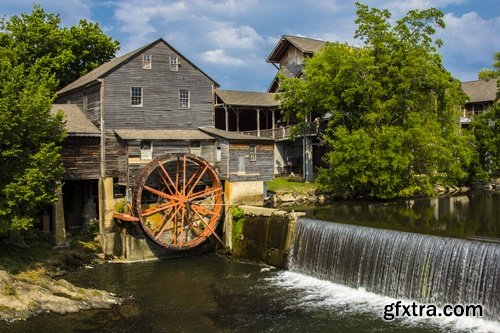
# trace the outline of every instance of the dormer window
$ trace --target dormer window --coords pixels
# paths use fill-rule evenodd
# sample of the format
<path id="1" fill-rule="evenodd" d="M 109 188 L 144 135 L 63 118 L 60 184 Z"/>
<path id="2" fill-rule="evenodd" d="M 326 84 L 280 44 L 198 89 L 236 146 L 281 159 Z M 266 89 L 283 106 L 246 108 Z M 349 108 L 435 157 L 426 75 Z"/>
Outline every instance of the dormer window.
<path id="1" fill-rule="evenodd" d="M 179 63 L 178 57 L 170 57 L 169 64 L 170 71 L 178 71 Z"/>
<path id="2" fill-rule="evenodd" d="M 142 65 L 144 69 L 151 69 L 152 67 L 152 55 L 148 54 L 144 54 L 143 57 Z"/>

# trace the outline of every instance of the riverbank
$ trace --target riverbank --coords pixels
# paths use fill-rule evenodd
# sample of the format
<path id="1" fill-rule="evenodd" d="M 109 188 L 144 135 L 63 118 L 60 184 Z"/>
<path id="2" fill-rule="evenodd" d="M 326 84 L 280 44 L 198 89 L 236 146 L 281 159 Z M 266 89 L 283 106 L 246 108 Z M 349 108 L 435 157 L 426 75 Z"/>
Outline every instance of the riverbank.
<path id="1" fill-rule="evenodd" d="M 91 267 L 103 263 L 103 258 L 98 255 L 99 250 L 98 243 L 88 237 L 75 238 L 68 247 L 55 249 L 50 240 L 42 235 L 37 239 L 28 239 L 25 244 L 8 244 L 0 241 L 0 321 L 24 320 L 43 312 L 68 313 L 75 312 L 86 309 L 107 308 L 120 303 L 121 299 L 110 293 L 101 290 L 80 288 L 58 277 L 69 272 Z"/>

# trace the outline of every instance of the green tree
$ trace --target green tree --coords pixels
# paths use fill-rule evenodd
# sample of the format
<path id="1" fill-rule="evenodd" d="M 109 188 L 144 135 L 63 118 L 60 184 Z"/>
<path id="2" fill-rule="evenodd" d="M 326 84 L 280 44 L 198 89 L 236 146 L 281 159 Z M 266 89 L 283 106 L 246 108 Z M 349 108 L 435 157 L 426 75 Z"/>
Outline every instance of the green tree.
<path id="1" fill-rule="evenodd" d="M 112 59 L 119 48 L 119 43 L 110 37 L 106 36 L 97 23 L 92 23 L 81 19 L 78 25 L 68 28 L 62 26 L 59 14 L 47 13 L 38 5 L 34 5 L 32 12 L 0 20 L 0 46 L 8 48 L 14 52 L 17 63 L 24 64 L 27 71 L 36 64 L 47 69 L 51 73 L 55 74 L 57 81 L 56 89 L 64 86 L 102 64 Z"/>
<path id="2" fill-rule="evenodd" d="M 497 99 L 489 110 L 481 115 L 475 116 L 472 122 L 472 131 L 475 137 L 476 159 L 472 169 L 474 180 L 486 181 L 490 177 L 500 175 L 500 103 L 498 100 L 500 97 L 500 89 L 497 89 Z M 494 58 L 493 69 L 483 69 L 477 74 L 480 79 L 496 79 L 500 78 L 500 52 L 496 52 Z M 497 80 L 497 86 L 500 86 L 500 82 Z"/>
<path id="3" fill-rule="evenodd" d="M 493 58 L 494 60 L 493 65 L 493 69 L 490 69 L 486 68 L 481 70 L 478 74 L 478 78 L 481 79 L 486 79 L 499 78 L 500 76 L 500 52 L 496 52 Z"/>
<path id="4" fill-rule="evenodd" d="M 65 134 L 62 114 L 52 115 L 50 111 L 58 87 L 65 85 L 112 58 L 118 48 L 118 43 L 105 35 L 97 24 L 81 20 L 77 26 L 66 28 L 61 26 L 59 15 L 47 13 L 39 6 L 35 5 L 31 13 L 0 20 L 0 232 L 12 230 L 24 230 L 30 228 L 39 209 L 56 201 L 55 192 L 58 180 L 64 171 L 60 161 L 61 144 Z"/>
<path id="5" fill-rule="evenodd" d="M 34 218 L 41 206 L 55 202 L 56 179 L 60 178 L 63 171 L 60 161 L 60 144 L 65 134 L 61 113 L 55 116 L 50 115 L 50 110 L 54 95 L 55 79 L 44 69 L 37 65 L 28 68 L 23 65 L 16 64 L 16 57 L 14 52 L 8 48 L 0 47 L 0 180 L 0 232 L 12 230 L 25 230 L 32 226 Z"/>
<path id="6" fill-rule="evenodd" d="M 322 189 L 344 197 L 357 196 L 368 196 L 388 198 L 418 194 L 431 194 L 436 183 L 454 183 L 465 178 L 467 168 L 471 158 L 470 137 L 459 135 L 458 112 L 465 98 L 458 82 L 443 67 L 437 49 L 442 41 L 432 39 L 437 28 L 444 28 L 443 14 L 435 9 L 409 12 L 394 24 L 390 23 L 391 13 L 386 10 L 381 10 L 357 3 L 357 26 L 356 37 L 365 43 L 363 47 L 355 48 L 345 44 L 329 43 L 304 64 L 305 80 L 281 78 L 281 108 L 285 115 L 303 121 L 319 116 L 330 116 L 329 127 L 322 137 L 330 148 L 325 157 L 328 167 L 319 171 L 319 178 Z"/>

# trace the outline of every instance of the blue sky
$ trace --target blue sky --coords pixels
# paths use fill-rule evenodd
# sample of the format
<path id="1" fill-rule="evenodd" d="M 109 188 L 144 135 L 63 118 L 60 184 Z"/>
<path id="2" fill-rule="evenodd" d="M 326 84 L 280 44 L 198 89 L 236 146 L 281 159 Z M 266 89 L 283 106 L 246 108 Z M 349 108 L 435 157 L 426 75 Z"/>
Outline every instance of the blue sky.
<path id="1" fill-rule="evenodd" d="M 265 61 L 274 46 L 283 34 L 297 35 L 325 40 L 346 42 L 355 45 L 360 43 L 353 38 L 356 27 L 354 21 L 356 17 L 354 1 L 332 0 L 290 0 L 284 1 L 262 0 L 59 0 L 2 0 L 0 15 L 9 16 L 31 11 L 33 2 L 37 2 L 47 11 L 61 14 L 63 25 L 74 25 L 82 18 L 99 23 L 105 32 L 121 43 L 120 55 L 162 37 L 219 83 L 225 89 L 266 91 L 277 70 Z M 444 41 L 444 46 L 440 49 L 445 67 L 457 78 L 463 81 L 475 80 L 480 69 L 491 66 L 493 54 L 500 51 L 500 0 L 363 0 L 369 6 L 389 9 L 395 19 L 402 17 L 408 10 L 436 7 L 445 13 L 446 29 L 437 35 Z"/>

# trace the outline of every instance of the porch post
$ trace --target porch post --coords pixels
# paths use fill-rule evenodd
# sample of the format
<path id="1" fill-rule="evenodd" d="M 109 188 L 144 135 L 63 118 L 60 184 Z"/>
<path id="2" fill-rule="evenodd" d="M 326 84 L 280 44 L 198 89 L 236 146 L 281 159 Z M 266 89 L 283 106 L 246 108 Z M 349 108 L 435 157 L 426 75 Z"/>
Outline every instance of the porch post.
<path id="1" fill-rule="evenodd" d="M 272 111 L 272 137 L 274 140 L 275 136 L 275 109 L 270 110 Z"/>
<path id="2" fill-rule="evenodd" d="M 226 106 L 224 103 L 223 107 L 225 111 L 225 130 L 228 131 L 229 131 L 229 117 L 227 104 Z"/>
<path id="3" fill-rule="evenodd" d="M 257 136 L 260 137 L 260 109 L 257 108 L 256 110 L 257 114 Z"/>
<path id="4" fill-rule="evenodd" d="M 240 110 L 235 110 L 236 114 L 236 129 L 239 133 L 239 120 Z"/>

